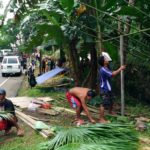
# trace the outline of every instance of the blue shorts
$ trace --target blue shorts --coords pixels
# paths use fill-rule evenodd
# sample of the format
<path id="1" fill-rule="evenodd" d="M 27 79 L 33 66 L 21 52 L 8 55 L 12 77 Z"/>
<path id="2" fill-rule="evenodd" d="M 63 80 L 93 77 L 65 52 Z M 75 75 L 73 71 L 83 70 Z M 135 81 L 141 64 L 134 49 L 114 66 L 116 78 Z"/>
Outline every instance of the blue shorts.
<path id="1" fill-rule="evenodd" d="M 101 104 L 105 107 L 113 105 L 114 101 L 114 99 L 111 92 L 101 92 L 101 94 L 100 94 L 102 98 L 102 103 Z"/>

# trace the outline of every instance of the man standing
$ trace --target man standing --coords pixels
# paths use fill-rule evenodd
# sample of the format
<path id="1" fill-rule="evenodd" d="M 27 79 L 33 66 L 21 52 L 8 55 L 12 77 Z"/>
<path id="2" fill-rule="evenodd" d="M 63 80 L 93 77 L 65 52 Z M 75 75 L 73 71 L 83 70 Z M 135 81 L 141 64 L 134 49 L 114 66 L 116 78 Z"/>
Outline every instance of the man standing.
<path id="1" fill-rule="evenodd" d="M 0 111 L 4 111 L 10 113 L 12 115 L 11 119 L 4 119 L 4 117 L 1 121 L 1 124 L 3 121 L 5 126 L 4 129 L 6 134 L 8 134 L 12 126 L 13 128 L 13 126 L 16 127 L 17 131 L 17 135 L 19 136 L 23 136 L 24 135 L 24 131 L 20 128 L 17 122 L 17 118 L 15 114 L 15 111 L 13 103 L 5 97 L 6 95 L 6 91 L 2 88 L 0 88 Z"/>
<path id="2" fill-rule="evenodd" d="M 124 70 L 126 66 L 124 65 L 120 67 L 120 68 L 115 71 L 111 71 L 109 68 L 109 63 L 112 59 L 110 57 L 108 53 L 104 52 L 102 52 L 102 56 L 100 56 L 99 61 L 100 62 L 98 62 L 100 66 L 101 66 L 99 71 L 100 75 L 100 94 L 102 97 L 102 102 L 100 106 L 100 117 L 99 122 L 101 123 L 105 123 L 109 122 L 105 119 L 104 115 L 104 111 L 106 107 L 107 108 L 109 109 L 109 113 L 113 115 L 115 113 L 111 110 L 113 110 L 113 102 L 112 93 L 111 82 L 110 82 L 112 77 L 116 76 L 118 74 L 123 70 Z"/>
<path id="3" fill-rule="evenodd" d="M 89 100 L 95 96 L 97 94 L 92 90 L 87 88 L 79 87 L 75 87 L 71 89 L 66 93 L 66 96 L 72 108 L 74 108 L 76 111 L 76 121 L 78 124 L 82 124 L 84 122 L 81 118 L 80 120 L 80 115 L 82 111 L 83 110 L 84 110 L 91 123 L 95 123 L 95 121 L 91 116 L 87 107 L 86 102 L 88 100 Z"/>

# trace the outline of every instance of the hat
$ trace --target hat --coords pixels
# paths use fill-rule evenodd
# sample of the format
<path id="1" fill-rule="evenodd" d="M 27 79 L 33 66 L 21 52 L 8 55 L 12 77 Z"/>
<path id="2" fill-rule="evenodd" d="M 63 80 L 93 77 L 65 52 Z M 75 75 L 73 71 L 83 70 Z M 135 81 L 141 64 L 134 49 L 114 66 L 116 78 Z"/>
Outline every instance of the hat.
<path id="1" fill-rule="evenodd" d="M 6 93 L 5 89 L 1 88 L 0 89 L 0 95 L 5 95 Z"/>
<path id="2" fill-rule="evenodd" d="M 108 61 L 112 61 L 112 60 L 108 53 L 106 52 L 102 52 L 102 56 L 104 56 L 105 60 Z"/>

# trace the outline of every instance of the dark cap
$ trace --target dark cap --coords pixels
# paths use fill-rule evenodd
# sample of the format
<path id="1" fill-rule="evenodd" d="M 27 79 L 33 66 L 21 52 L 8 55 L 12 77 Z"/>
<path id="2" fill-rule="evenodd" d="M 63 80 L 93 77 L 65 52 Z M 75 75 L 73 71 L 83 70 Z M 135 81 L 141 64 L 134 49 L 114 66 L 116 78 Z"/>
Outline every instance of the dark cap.
<path id="1" fill-rule="evenodd" d="M 5 89 L 1 88 L 0 89 L 0 95 L 5 95 L 6 93 Z"/>

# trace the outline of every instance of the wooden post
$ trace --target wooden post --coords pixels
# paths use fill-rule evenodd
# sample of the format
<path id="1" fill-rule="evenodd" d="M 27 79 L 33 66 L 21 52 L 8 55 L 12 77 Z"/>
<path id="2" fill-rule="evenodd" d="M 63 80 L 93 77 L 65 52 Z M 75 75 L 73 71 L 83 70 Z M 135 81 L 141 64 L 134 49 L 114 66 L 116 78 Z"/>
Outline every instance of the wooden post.
<path id="1" fill-rule="evenodd" d="M 39 54 L 40 52 L 40 60 L 39 71 L 40 76 L 42 73 L 42 51 L 41 48 Z"/>
<path id="2" fill-rule="evenodd" d="M 124 115 L 125 104 L 124 99 L 124 73 L 125 72 L 121 71 L 121 115 Z M 124 40 L 123 35 L 120 35 L 120 62 L 121 66 L 124 65 L 124 64 L 123 59 L 124 61 L 123 54 L 123 46 Z"/>

